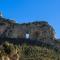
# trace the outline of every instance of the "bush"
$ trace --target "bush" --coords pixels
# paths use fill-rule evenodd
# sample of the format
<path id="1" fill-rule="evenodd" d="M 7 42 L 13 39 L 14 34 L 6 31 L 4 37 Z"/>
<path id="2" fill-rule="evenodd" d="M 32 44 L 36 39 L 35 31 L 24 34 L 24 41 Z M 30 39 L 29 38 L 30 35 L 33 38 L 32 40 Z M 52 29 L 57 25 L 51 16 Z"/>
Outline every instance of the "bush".
<path id="1" fill-rule="evenodd" d="M 6 41 L 3 45 L 4 52 L 7 54 L 10 54 L 11 52 L 11 48 L 9 47 L 9 43 L 7 42 Z"/>
<path id="2" fill-rule="evenodd" d="M 22 50 L 24 55 L 29 56 L 31 56 L 33 53 L 33 48 L 32 47 L 28 45 L 24 45 Z"/>

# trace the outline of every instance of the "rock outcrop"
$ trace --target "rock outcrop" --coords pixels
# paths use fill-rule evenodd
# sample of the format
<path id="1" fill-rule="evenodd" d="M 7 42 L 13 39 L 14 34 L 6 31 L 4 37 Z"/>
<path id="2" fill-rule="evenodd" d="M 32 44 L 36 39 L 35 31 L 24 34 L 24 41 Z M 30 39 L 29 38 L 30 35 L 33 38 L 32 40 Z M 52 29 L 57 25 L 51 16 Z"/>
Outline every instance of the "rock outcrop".
<path id="1" fill-rule="evenodd" d="M 55 32 L 52 26 L 47 23 L 49 22 L 44 21 L 34 22 L 28 23 L 24 23 L 20 24 L 15 22 L 11 20 L 0 17 L 0 37 L 4 38 L 2 37 L 15 38 L 26 38 L 35 39 L 40 40 L 41 39 L 46 40 L 51 39 L 49 40 L 54 40 L 55 38 Z M 27 36 L 28 36 L 29 37 L 27 37 Z"/>

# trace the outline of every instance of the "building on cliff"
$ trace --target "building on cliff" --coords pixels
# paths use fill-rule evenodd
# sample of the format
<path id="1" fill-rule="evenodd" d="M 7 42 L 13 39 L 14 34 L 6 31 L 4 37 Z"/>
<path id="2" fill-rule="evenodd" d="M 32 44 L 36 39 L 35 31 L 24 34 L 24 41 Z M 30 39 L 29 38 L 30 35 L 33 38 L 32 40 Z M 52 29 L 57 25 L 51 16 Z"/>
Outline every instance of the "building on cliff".
<path id="1" fill-rule="evenodd" d="M 55 36 L 54 37 L 55 33 L 55 32 L 52 26 L 47 23 L 49 22 L 43 21 L 38 22 L 24 23 L 20 24 L 15 22 L 16 21 L 4 18 L 0 15 L 0 37 L 3 38 L 5 37 L 10 38 L 24 38 L 35 39 L 39 40 L 41 39 L 45 40 L 43 39 L 47 40 L 50 39 L 54 40 Z"/>

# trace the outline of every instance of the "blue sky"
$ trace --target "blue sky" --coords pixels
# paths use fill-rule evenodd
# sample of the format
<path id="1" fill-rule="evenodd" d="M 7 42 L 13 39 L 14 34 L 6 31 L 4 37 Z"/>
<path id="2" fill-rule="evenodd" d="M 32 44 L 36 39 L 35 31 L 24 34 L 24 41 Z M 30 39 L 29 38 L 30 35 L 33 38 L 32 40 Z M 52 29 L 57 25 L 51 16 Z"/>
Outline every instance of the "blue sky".
<path id="1" fill-rule="evenodd" d="M 56 38 L 60 38 L 60 26 L 59 28 L 60 24 L 60 0 L 0 0 L 0 10 L 3 14 L 3 17 L 7 18 L 12 19 L 20 23 L 26 22 L 39 21 L 45 21 L 49 22 L 49 24 L 53 26 L 55 30 L 56 34 Z"/>

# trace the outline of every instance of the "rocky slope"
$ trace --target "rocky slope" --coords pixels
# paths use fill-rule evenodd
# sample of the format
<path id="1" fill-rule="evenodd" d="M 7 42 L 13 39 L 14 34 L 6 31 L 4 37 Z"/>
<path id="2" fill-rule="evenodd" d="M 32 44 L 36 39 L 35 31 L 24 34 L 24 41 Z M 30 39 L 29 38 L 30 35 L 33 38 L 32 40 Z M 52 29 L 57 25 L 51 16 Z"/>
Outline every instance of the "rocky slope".
<path id="1" fill-rule="evenodd" d="M 40 46 L 32 45 L 34 46 L 24 43 L 24 44 L 20 46 L 21 45 L 15 45 L 11 43 L 6 42 L 0 45 L 0 60 L 60 60 L 60 51 L 56 50 L 52 48 L 52 49 L 48 46 L 50 48 L 48 48 L 45 46 Z"/>

